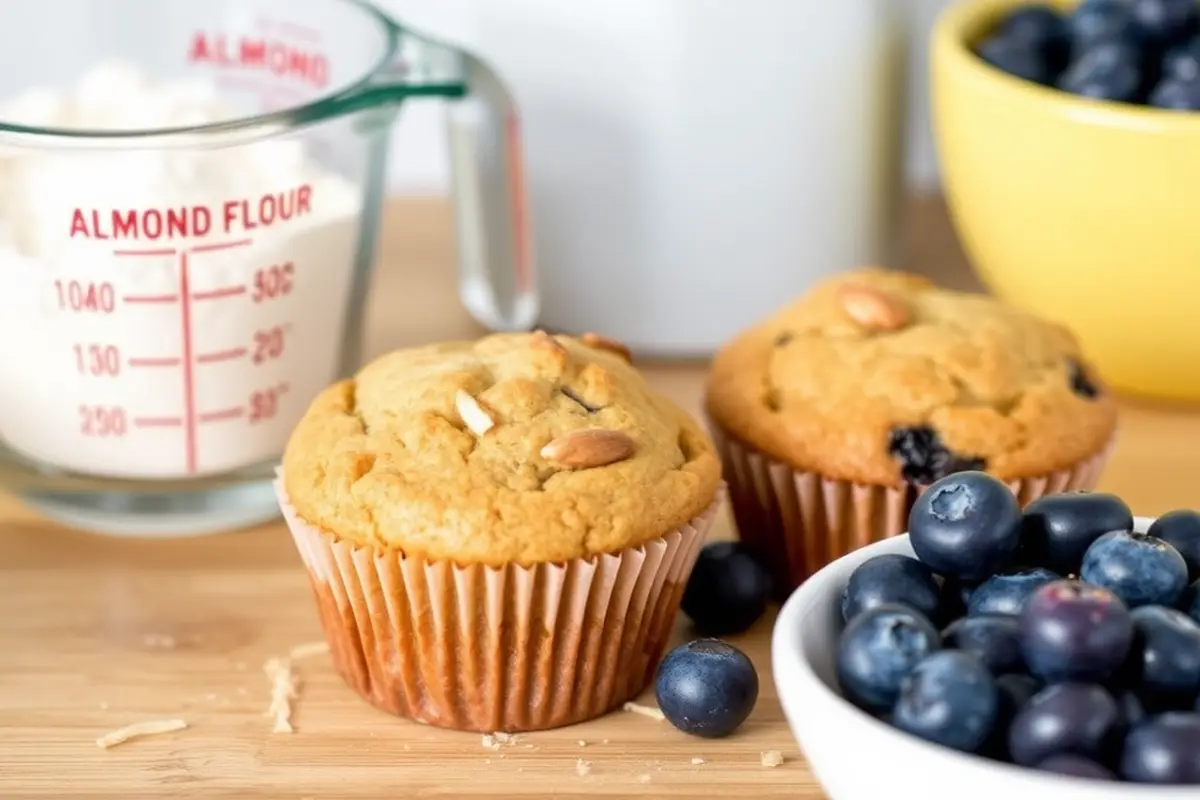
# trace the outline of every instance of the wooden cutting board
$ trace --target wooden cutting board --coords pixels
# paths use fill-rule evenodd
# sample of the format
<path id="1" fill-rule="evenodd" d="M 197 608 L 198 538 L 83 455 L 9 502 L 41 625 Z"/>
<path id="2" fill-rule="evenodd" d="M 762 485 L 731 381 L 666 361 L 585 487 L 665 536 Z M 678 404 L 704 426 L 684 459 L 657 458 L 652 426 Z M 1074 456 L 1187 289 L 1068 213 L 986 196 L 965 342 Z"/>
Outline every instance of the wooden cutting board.
<path id="1" fill-rule="evenodd" d="M 569 729 L 520 736 L 516 742 L 486 747 L 481 736 L 441 731 L 399 721 L 369 707 L 344 687 L 320 652 L 294 662 L 301 685 L 294 703 L 294 733 L 273 733 L 267 710 L 272 689 L 263 662 L 321 638 L 307 581 L 286 531 L 279 524 L 213 537 L 152 542 L 110 539 L 61 529 L 0 495 L 0 798 L 71 797 L 323 798 L 438 797 L 450 798 L 711 797 L 822 798 L 823 794 L 786 729 L 769 669 L 770 618 L 732 641 L 749 653 L 759 669 L 762 691 L 755 714 L 739 734 L 719 742 L 688 737 L 648 717 L 623 712 Z M 478 333 L 455 300 L 447 210 L 435 201 L 403 201 L 390 206 L 368 326 L 368 351 L 375 353 L 408 343 Z M 1125 497 L 1139 514 L 1155 514 L 1177 506 L 1200 506 L 1200 449 L 1200 412 L 1126 404 L 1121 437 L 1102 486 Z M 938 203 L 915 204 L 912 251 L 940 270 L 939 279 L 970 285 Z M 703 366 L 653 363 L 647 367 L 652 381 L 693 411 L 698 410 Z M 166 718 L 186 720 L 186 729 L 101 750 L 96 737 L 133 722 Z M 763 753 L 779 752 L 784 763 L 764 767 Z M 716 536 L 730 536 L 728 518 L 721 519 Z M 682 619 L 675 634 L 682 641 L 688 632 Z"/>

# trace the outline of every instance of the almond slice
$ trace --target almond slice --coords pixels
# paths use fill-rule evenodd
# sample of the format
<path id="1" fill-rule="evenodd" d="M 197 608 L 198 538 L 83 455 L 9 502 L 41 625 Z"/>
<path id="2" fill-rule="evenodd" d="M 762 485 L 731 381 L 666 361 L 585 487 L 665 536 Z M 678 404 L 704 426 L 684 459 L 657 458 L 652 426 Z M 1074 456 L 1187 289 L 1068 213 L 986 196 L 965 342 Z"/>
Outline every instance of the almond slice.
<path id="1" fill-rule="evenodd" d="M 572 431 L 553 440 L 543 447 L 540 452 L 542 457 L 560 466 L 570 469 L 585 469 L 603 466 L 621 461 L 630 457 L 636 450 L 635 443 L 628 435 L 619 431 L 593 428 Z"/>
<path id="2" fill-rule="evenodd" d="M 465 425 L 478 436 L 482 436 L 495 426 L 495 422 L 485 409 L 480 405 L 476 399 L 464 390 L 458 389 L 455 396 L 455 405 L 458 412 Z"/>
<path id="3" fill-rule="evenodd" d="M 632 363 L 633 359 L 632 354 L 628 347 L 621 342 L 601 335 L 593 332 L 587 332 L 581 337 L 580 341 L 587 346 L 598 349 L 609 351 L 619 356 L 628 362 Z"/>
<path id="4" fill-rule="evenodd" d="M 840 299 L 844 310 L 849 317 L 862 327 L 870 331 L 885 332 L 898 330 L 908 325 L 910 320 L 908 309 L 900 298 L 877 288 L 860 285 L 846 285 L 840 291 Z"/>

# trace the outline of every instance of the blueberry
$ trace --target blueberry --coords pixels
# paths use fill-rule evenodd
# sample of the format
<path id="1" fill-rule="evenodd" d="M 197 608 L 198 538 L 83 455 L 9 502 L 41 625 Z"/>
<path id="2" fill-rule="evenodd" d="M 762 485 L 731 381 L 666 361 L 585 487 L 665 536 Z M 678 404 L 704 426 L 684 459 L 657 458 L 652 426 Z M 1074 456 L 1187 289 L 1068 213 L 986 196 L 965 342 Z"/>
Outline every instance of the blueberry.
<path id="1" fill-rule="evenodd" d="M 1173 605 L 1178 602 L 1187 584 L 1187 564 L 1175 548 L 1161 540 L 1146 534 L 1115 531 L 1098 538 L 1086 551 L 1079 575 L 1085 582 L 1108 589 L 1115 594 L 1131 609 L 1143 605 Z"/>
<path id="2" fill-rule="evenodd" d="M 1177 606 L 1181 610 L 1192 618 L 1192 620 L 1200 624 L 1200 580 L 1185 589 Z"/>
<path id="3" fill-rule="evenodd" d="M 918 558 L 938 573 L 965 581 L 982 581 L 993 574 L 1013 556 L 1020 538 L 1021 511 L 1017 499 L 1006 484 L 982 472 L 968 471 L 949 476 L 936 482 L 920 495 L 914 504 L 909 517 L 910 543 Z"/>
<path id="4" fill-rule="evenodd" d="M 970 597 L 968 611 L 970 615 L 993 614 L 1018 615 L 1028 597 L 1041 586 L 1056 580 L 1061 580 L 1061 576 L 1044 568 L 1031 568 L 1006 574 L 997 575 L 990 578 L 973 591 Z"/>
<path id="5" fill-rule="evenodd" d="M 847 699 L 865 709 L 878 712 L 890 709 L 895 701 L 902 681 L 919 661 L 939 647 L 939 635 L 932 623 L 917 611 L 897 603 L 876 607 L 857 616 L 847 625 L 840 638 L 836 655 L 836 670 L 839 684 Z"/>
<path id="6" fill-rule="evenodd" d="M 1156 47 L 1162 47 L 1183 41 L 1195 33 L 1200 16 L 1200 9 L 1194 0 L 1129 0 L 1133 28 L 1141 38 Z"/>
<path id="7" fill-rule="evenodd" d="M 1066 22 L 1069 35 L 1077 49 L 1085 50 L 1098 43 L 1112 40 L 1127 35 L 1131 30 L 1133 19 L 1132 10 L 1126 0 L 1083 0 L 1068 17 Z"/>
<path id="8" fill-rule="evenodd" d="M 1200 79 L 1194 79 L 1187 81 L 1176 79 L 1163 79 L 1152 91 L 1148 99 L 1148 105 L 1155 107 L 1175 111 L 1193 111 L 1200 110 Z"/>
<path id="9" fill-rule="evenodd" d="M 1063 580 L 1042 586 L 1029 598 L 1019 618 L 1021 654 L 1030 673 L 1048 682 L 1071 680 L 1082 681 L 1105 681 L 1118 671 L 1126 661 L 1134 635 L 1132 619 L 1125 605 L 1112 593 L 1105 589 L 1086 585 L 1078 581 Z"/>
<path id="10" fill-rule="evenodd" d="M 1174 79 L 1179 81 L 1190 82 L 1200 79 L 1200 38 L 1193 38 L 1187 42 L 1176 46 L 1170 49 L 1164 54 L 1161 65 L 1161 75 L 1164 80 Z"/>
<path id="11" fill-rule="evenodd" d="M 943 647 L 968 652 L 978 657 L 994 675 L 1020 672 L 1025 669 L 1020 653 L 1020 626 L 1016 617 L 996 615 L 980 615 L 958 619 L 942 632 Z"/>
<path id="12" fill-rule="evenodd" d="M 1089 400 L 1096 399 L 1100 394 L 1100 389 L 1079 361 L 1072 359 L 1068 361 L 1069 381 L 1072 391 L 1077 395 Z"/>
<path id="13" fill-rule="evenodd" d="M 1136 783 L 1189 785 L 1200 784 L 1200 714 L 1173 712 L 1149 719 L 1134 728 L 1125 739 L 1120 765 L 1121 777 Z"/>
<path id="14" fill-rule="evenodd" d="M 1037 680 L 1028 675 L 1012 673 L 996 677 L 999 702 L 996 721 L 988 741 L 979 752 L 1000 761 L 1011 762 L 1007 741 L 1009 728 L 1018 711 L 1043 687 Z"/>
<path id="15" fill-rule="evenodd" d="M 1161 539 L 1171 545 L 1180 553 L 1188 567 L 1190 580 L 1194 581 L 1200 578 L 1200 513 L 1190 510 L 1175 510 L 1161 516 L 1153 522 L 1147 532 L 1151 536 Z M 1200 81 L 1194 85 L 1200 87 Z M 1196 92 L 1200 97 L 1200 88 Z"/>
<path id="16" fill-rule="evenodd" d="M 1086 683 L 1059 683 L 1047 687 L 1034 696 L 1018 713 L 1009 729 L 1009 749 L 1015 763 L 1033 767 L 1054 755 L 1071 754 L 1099 759 L 1111 743 L 1118 729 L 1119 715 L 1117 703 L 1102 686 Z"/>
<path id="17" fill-rule="evenodd" d="M 936 431 L 928 426 L 897 427 L 889 432 L 888 453 L 900 462 L 901 476 L 910 483 L 925 486 L 954 473 L 969 470 L 981 470 L 987 466 L 984 458 L 954 454 L 947 448 Z"/>
<path id="18" fill-rule="evenodd" d="M 1110 770 L 1093 760 L 1081 756 L 1070 754 L 1060 754 L 1049 758 L 1037 765 L 1037 769 L 1067 776 L 1108 781 L 1115 781 L 1116 777 Z"/>
<path id="19" fill-rule="evenodd" d="M 1137 681 L 1138 692 L 1144 698 L 1154 701 L 1156 706 L 1189 705 L 1200 690 L 1200 626 L 1180 611 L 1160 606 L 1144 606 L 1131 611 L 1135 632 L 1130 654 L 1130 678 Z"/>
<path id="20" fill-rule="evenodd" d="M 677 647 L 667 654 L 658 668 L 655 689 L 659 708 L 670 723 L 680 731 L 707 738 L 717 738 L 729 735 L 749 717 L 756 703 L 759 687 L 758 677 L 752 662 L 737 648 L 715 639 L 700 639 Z"/>
<path id="21" fill-rule="evenodd" d="M 1042 51 L 1024 42 L 1002 35 L 996 35 L 986 39 L 980 44 L 977 52 L 981 59 L 996 68 L 1015 77 L 1043 85 L 1052 85 L 1056 73 L 1050 61 Z"/>
<path id="22" fill-rule="evenodd" d="M 1132 102 L 1137 98 L 1143 82 L 1142 55 L 1127 43 L 1118 41 L 1097 43 L 1081 53 L 1057 81 L 1057 87 L 1067 92 L 1094 99 L 1124 102 Z"/>
<path id="23" fill-rule="evenodd" d="M 1029 4 L 1021 7 L 1012 12 L 1004 21 L 1000 27 L 999 34 L 1010 40 L 1024 45 L 1038 52 L 1055 68 L 1062 68 L 1068 54 L 1070 36 L 1065 19 L 1053 8 L 1045 4 Z"/>
<path id="24" fill-rule="evenodd" d="M 768 573 L 744 545 L 734 542 L 719 542 L 704 547 L 701 551 L 682 598 L 682 609 L 700 633 L 711 636 L 729 635 L 743 632 L 756 622 L 765 612 L 771 592 L 771 581 Z"/>
<path id="25" fill-rule="evenodd" d="M 967 752 L 975 752 L 986 742 L 995 723 L 999 704 L 998 690 L 992 676 L 978 659 L 966 652 L 944 651 L 930 655 L 918 663 L 902 683 L 897 701 L 893 710 L 892 722 L 899 729 L 944 746 Z"/>
<path id="26" fill-rule="evenodd" d="M 932 620 L 938 618 L 940 588 L 931 570 L 917 559 L 897 554 L 885 554 L 868 560 L 859 565 L 851 575 L 842 593 L 841 609 L 844 622 L 848 622 L 863 611 L 888 603 L 901 603 L 913 608 Z"/>
<path id="27" fill-rule="evenodd" d="M 1104 493 L 1075 492 L 1063 494 L 1047 495 L 1032 502 L 1026 507 L 1022 521 L 1022 544 L 1033 562 L 1064 574 L 1077 573 L 1087 548 L 1103 534 L 1118 530 L 1132 530 L 1133 516 L 1127 505 L 1115 495 Z"/>

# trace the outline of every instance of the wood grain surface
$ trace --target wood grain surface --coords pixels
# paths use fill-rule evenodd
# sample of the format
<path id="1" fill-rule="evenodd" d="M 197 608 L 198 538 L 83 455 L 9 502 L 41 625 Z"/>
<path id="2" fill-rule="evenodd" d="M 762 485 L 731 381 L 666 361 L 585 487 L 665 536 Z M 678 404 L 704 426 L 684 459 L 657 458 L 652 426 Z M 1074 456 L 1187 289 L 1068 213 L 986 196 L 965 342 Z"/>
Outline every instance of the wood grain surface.
<path id="1" fill-rule="evenodd" d="M 707 797 L 822 798 L 822 793 L 786 728 L 769 670 L 769 618 L 733 641 L 750 653 L 760 672 L 762 691 L 754 716 L 740 733 L 722 742 L 689 738 L 649 718 L 622 712 L 570 729 L 532 734 L 494 750 L 484 747 L 480 736 L 435 730 L 396 720 L 367 706 L 342 685 L 320 653 L 294 663 L 301 686 L 295 705 L 295 733 L 272 733 L 265 660 L 320 637 L 309 588 L 288 535 L 279 524 L 219 536 L 155 542 L 118 540 L 73 532 L 45 522 L 10 498 L 0 498 L 0 798 L 64 797 L 317 798 L 442 797 L 446 798 Z M 456 301 L 447 210 L 436 201 L 399 201 L 390 206 L 368 321 L 367 349 L 372 354 L 406 344 L 479 332 Z M 1126 402 L 1121 435 L 1102 487 L 1122 494 L 1141 515 L 1200 503 L 1200 449 L 1200 412 Z M 911 206 L 909 257 L 944 283 L 972 285 L 937 201 L 917 201 Z M 648 364 L 650 379 L 688 408 L 698 410 L 703 365 Z M 132 722 L 163 718 L 183 718 L 187 729 L 101 750 L 96 737 Z M 761 765 L 764 751 L 780 751 L 785 761 L 775 768 Z M 722 518 L 716 535 L 730 536 L 729 520 Z M 681 619 L 676 636 L 688 635 Z"/>

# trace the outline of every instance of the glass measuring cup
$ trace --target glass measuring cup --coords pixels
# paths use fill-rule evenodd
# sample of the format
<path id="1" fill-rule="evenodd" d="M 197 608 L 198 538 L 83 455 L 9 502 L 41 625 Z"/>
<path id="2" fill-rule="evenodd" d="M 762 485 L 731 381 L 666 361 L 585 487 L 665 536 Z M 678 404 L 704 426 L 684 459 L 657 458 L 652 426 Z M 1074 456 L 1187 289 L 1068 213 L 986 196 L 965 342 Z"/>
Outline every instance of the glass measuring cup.
<path id="1" fill-rule="evenodd" d="M 269 482 L 289 431 L 317 390 L 357 368 L 362 314 L 381 211 L 390 128 L 406 98 L 437 95 L 455 100 L 449 120 L 463 302 L 492 328 L 527 328 L 538 311 L 523 211 L 517 121 L 509 95 L 497 77 L 473 56 L 414 34 L 360 0 L 211 0 L 207 3 L 164 3 L 159 0 L 40 0 L 37 12 L 0 26 L 0 45 L 12 60 L 32 67 L 0 75 L 0 98 L 18 96 L 0 111 L 0 325 L 7 325 L 0 348 L 0 482 L 46 513 L 76 526 L 129 535 L 179 535 L 238 527 L 271 518 L 277 510 Z M 26 91 L 30 74 L 50 90 Z"/>

